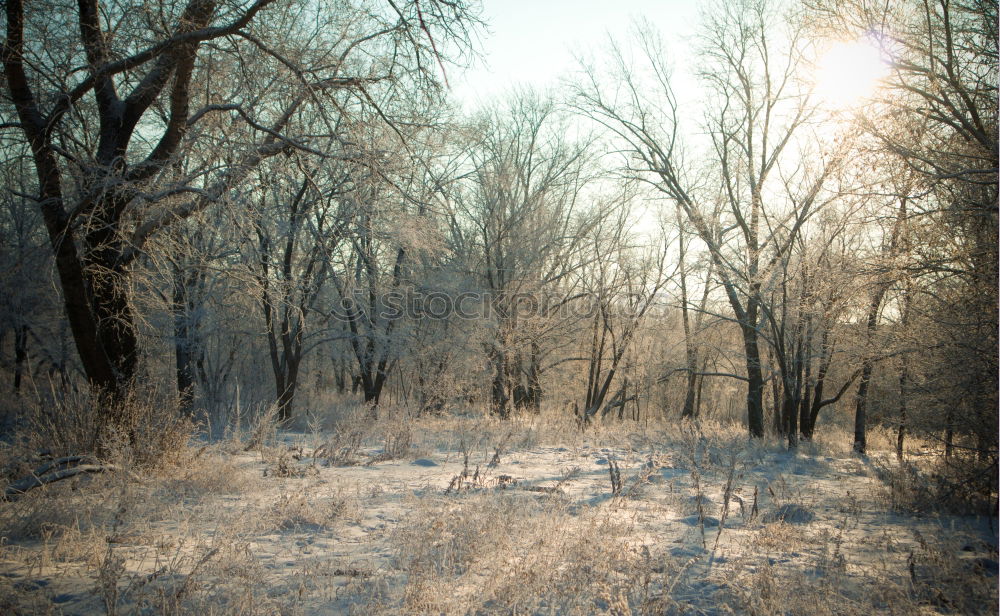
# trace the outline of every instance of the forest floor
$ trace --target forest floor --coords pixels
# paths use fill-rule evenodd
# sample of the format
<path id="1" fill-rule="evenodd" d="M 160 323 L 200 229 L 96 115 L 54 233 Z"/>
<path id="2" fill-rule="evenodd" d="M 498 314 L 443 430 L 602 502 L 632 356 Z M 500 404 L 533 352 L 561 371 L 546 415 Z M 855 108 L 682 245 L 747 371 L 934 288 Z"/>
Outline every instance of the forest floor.
<path id="1" fill-rule="evenodd" d="M 122 472 L 81 476 L 29 492 L 14 502 L 0 503 L 0 613 L 23 614 L 403 614 L 871 614 L 997 613 L 997 520 L 913 511 L 893 458 L 876 452 L 864 458 L 849 453 L 846 434 L 830 434 L 789 454 L 777 439 L 749 442 L 740 426 L 648 426 L 629 422 L 579 431 L 571 421 L 532 417 L 505 422 L 467 417 L 342 422 L 332 429 L 274 433 L 247 452 L 245 439 L 232 437 L 212 443 L 196 441 L 156 471 L 138 475 Z"/>

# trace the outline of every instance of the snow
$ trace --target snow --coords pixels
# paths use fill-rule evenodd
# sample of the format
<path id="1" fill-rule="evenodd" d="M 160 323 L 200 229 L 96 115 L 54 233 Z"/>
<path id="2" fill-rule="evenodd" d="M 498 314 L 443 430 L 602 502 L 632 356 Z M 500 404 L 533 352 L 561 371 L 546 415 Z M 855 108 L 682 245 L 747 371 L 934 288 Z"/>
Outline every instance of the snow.
<path id="1" fill-rule="evenodd" d="M 103 492 L 108 499 L 92 509 L 125 507 L 115 543 L 102 542 L 108 522 L 39 538 L 7 533 L 0 559 L 0 600 L 32 610 L 48 604 L 67 613 L 100 612 L 113 587 L 120 612 L 169 599 L 186 610 L 222 613 L 443 613 L 539 611 L 562 613 L 614 612 L 619 603 L 634 611 L 761 609 L 780 604 L 800 613 L 821 600 L 835 614 L 848 605 L 884 610 L 948 611 L 954 604 L 935 604 L 929 588 L 976 597 L 996 586 L 996 538 L 987 519 L 938 515 L 920 517 L 889 511 L 882 484 L 865 460 L 841 452 L 787 453 L 776 443 L 749 443 L 739 434 L 693 438 L 688 435 L 614 434 L 602 445 L 598 435 L 565 434 L 564 442 L 548 442 L 537 434 L 516 438 L 491 469 L 500 438 L 486 434 L 464 453 L 433 429 L 415 438 L 412 457 L 339 467 L 308 456 L 326 436 L 287 434 L 260 453 L 217 446 L 189 474 L 225 466 L 218 480 L 175 500 L 177 477 L 150 478 L 137 485 L 121 485 L 119 478 L 97 477 L 28 498 L 35 506 L 88 491 Z M 612 494 L 608 460 L 621 468 L 621 494 Z M 60 543 L 82 545 L 77 556 L 56 553 Z M 381 449 L 373 443 L 358 454 L 376 461 Z M 118 577 L 116 586 L 107 586 L 109 571 Z M 283 459 L 288 477 L 274 472 Z"/>

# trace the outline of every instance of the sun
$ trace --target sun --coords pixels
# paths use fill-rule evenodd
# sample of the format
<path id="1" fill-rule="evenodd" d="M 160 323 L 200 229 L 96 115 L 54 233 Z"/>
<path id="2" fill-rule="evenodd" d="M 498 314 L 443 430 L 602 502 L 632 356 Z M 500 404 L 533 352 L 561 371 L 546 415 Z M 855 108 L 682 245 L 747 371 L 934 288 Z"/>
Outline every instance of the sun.
<path id="1" fill-rule="evenodd" d="M 853 41 L 832 43 L 820 57 L 815 78 L 815 92 L 824 103 L 834 109 L 850 109 L 871 100 L 881 81 L 889 74 L 889 67 L 879 47 L 869 39 L 864 38 Z"/>

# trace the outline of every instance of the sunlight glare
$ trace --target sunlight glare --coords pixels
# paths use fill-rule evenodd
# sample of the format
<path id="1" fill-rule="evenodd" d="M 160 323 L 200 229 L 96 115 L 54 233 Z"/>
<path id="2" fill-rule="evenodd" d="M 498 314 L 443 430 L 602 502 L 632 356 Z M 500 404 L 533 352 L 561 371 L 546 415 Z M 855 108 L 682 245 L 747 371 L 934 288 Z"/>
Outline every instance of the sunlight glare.
<path id="1" fill-rule="evenodd" d="M 879 84 L 888 74 L 889 68 L 877 46 L 870 39 L 861 39 L 851 42 L 834 42 L 820 58 L 815 82 L 817 95 L 828 105 L 835 109 L 847 109 L 862 103 L 871 98 Z"/>

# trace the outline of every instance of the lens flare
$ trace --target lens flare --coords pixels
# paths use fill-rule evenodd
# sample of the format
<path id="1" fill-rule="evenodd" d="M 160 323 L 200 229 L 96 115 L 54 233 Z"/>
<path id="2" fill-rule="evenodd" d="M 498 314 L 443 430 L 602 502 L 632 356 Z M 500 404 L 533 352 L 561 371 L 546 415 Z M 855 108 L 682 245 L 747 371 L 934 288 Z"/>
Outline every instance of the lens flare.
<path id="1" fill-rule="evenodd" d="M 821 57 L 815 78 L 816 94 L 828 105 L 835 109 L 844 109 L 851 108 L 871 100 L 881 81 L 889 74 L 889 67 L 878 47 L 869 38 L 854 41 L 833 43 Z"/>

